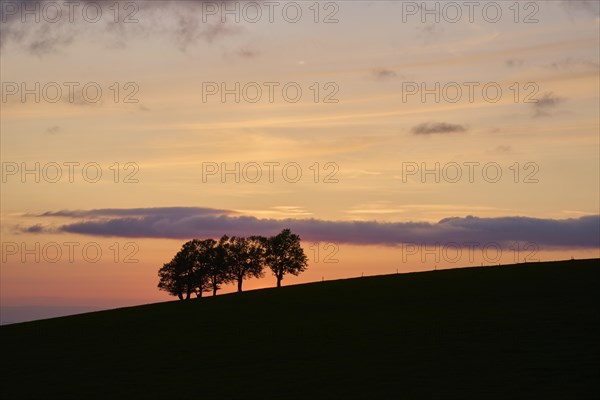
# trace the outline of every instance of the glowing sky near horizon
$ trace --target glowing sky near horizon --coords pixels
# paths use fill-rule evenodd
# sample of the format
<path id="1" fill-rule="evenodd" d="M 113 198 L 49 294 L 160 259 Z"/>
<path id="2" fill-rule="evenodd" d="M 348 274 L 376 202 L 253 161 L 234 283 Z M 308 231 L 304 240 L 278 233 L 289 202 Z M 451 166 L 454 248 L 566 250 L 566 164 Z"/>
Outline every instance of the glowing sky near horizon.
<path id="1" fill-rule="evenodd" d="M 176 219 L 168 207 L 199 207 L 258 219 L 257 230 L 270 220 L 298 219 L 309 233 L 312 220 L 332 222 L 331 233 L 318 245 L 305 241 L 310 267 L 304 275 L 283 280 L 287 284 L 347 277 L 491 263 L 480 250 L 470 259 L 465 251 L 456 262 L 438 251 L 439 261 L 421 252 L 406 259 L 400 247 L 380 243 L 388 223 L 424 223 L 441 230 L 440 220 L 457 217 L 459 223 L 485 222 L 484 230 L 520 233 L 515 217 L 530 218 L 542 232 L 548 221 L 570 221 L 572 231 L 556 233 L 557 241 L 575 238 L 569 245 L 539 245 L 534 257 L 543 260 L 600 256 L 597 236 L 584 237 L 600 215 L 600 96 L 600 19 L 597 1 L 479 2 L 470 22 L 465 2 L 456 2 L 463 15 L 454 23 L 455 11 L 438 2 L 440 22 L 412 5 L 423 2 L 380 1 L 296 2 L 303 16 L 294 24 L 281 11 L 292 2 L 278 2 L 270 23 L 264 3 L 255 3 L 264 13 L 257 21 L 245 2 L 214 3 L 216 15 L 200 2 L 119 2 L 118 22 L 110 2 L 95 2 L 104 12 L 97 24 L 86 21 L 76 12 L 74 22 L 23 21 L 8 5 L 43 8 L 48 2 L 2 2 L 1 77 L 2 240 L 1 299 L 4 305 L 56 304 L 77 305 L 89 299 L 95 304 L 120 304 L 168 299 L 156 289 L 156 269 L 171 258 L 183 241 L 178 234 L 193 215 Z M 163 218 L 165 236 L 105 234 L 61 229 L 66 224 L 103 222 L 84 211 L 100 209 L 130 210 L 152 208 Z M 12 82 L 32 88 L 57 81 L 67 94 L 64 82 L 95 83 L 103 90 L 100 101 L 91 105 L 76 89 L 74 100 L 46 101 L 52 89 L 36 103 L 33 95 L 9 94 Z M 341 240 L 340 222 L 376 222 L 371 243 Z M 253 82 L 263 90 L 262 100 L 252 103 L 254 85 L 235 102 L 234 95 L 206 94 L 210 83 L 234 88 L 238 81 L 241 87 Z M 93 241 L 104 251 L 98 262 L 87 261 L 79 249 Z M 207 167 L 240 165 L 240 183 L 232 175 L 208 174 Z M 102 177 L 94 184 L 83 179 L 82 166 L 93 163 L 102 169 Z M 291 83 L 303 91 L 298 102 L 286 102 L 281 87 Z M 440 182 L 431 174 L 407 173 L 407 167 L 434 166 L 440 163 Z M 246 282 L 247 288 L 272 286 L 274 279 L 267 273 L 265 279 Z M 408 92 L 418 86 L 434 89 L 437 83 L 448 91 L 426 94 Z M 220 10 L 237 4 L 239 12 L 219 22 Z M 63 210 L 83 210 L 81 216 L 39 216 Z M 33 168 L 40 162 L 40 183 L 33 174 L 22 176 L 22 167 Z M 78 243 L 74 262 L 68 261 L 66 241 Z M 47 261 L 55 256 L 49 243 L 58 243 L 63 255 L 55 264 Z M 52 162 L 62 166 L 62 178 L 52 184 Z M 499 263 L 524 260 L 506 249 Z M 253 184 L 253 164 L 263 166 L 263 178 Z M 502 17 L 490 23 L 494 15 L 491 2 L 501 7 Z M 459 165 L 462 178 L 453 183 L 449 177 Z M 23 249 L 35 249 L 38 242 L 41 251 L 23 258 Z M 223 219 L 222 234 L 230 234 L 231 220 Z M 271 103 L 266 83 L 277 83 Z M 123 262 L 133 247 L 137 263 Z M 303 173 L 298 182 L 290 182 L 297 166 Z M 272 183 L 266 166 L 277 162 Z M 135 86 L 134 103 L 122 102 Z M 283 165 L 294 165 L 289 176 L 283 176 Z M 66 163 L 75 163 L 73 183 Z M 492 174 L 499 166 L 502 176 L 495 183 Z M 129 13 L 138 22 L 122 23 Z M 118 102 L 114 100 L 114 82 L 119 87 Z M 18 244 L 16 255 L 5 243 Z M 467 172 L 476 163 L 471 181 Z M 493 165 L 486 176 L 482 166 Z M 433 10 L 437 2 L 425 2 Z"/>

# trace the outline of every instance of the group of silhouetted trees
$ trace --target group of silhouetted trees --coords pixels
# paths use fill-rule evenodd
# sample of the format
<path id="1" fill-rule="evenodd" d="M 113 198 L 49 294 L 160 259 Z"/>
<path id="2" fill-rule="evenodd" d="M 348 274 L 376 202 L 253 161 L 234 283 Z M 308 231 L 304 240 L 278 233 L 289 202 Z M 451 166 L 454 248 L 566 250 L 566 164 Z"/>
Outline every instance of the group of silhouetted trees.
<path id="1" fill-rule="evenodd" d="M 214 296 L 222 285 L 233 282 L 237 282 L 238 291 L 242 291 L 243 280 L 254 277 L 263 278 L 265 266 L 270 269 L 277 280 L 277 287 L 281 287 L 281 282 L 285 274 L 298 275 L 306 269 L 308 260 L 300 244 L 300 237 L 285 228 L 280 234 L 267 238 L 261 236 L 239 237 L 229 237 L 225 235 L 218 240 L 210 239 L 201 240 L 195 239 L 186 242 L 175 256 L 158 271 L 159 279 L 158 288 L 182 299 L 189 299 L 192 293 L 199 297 L 206 291 L 212 291 Z"/>

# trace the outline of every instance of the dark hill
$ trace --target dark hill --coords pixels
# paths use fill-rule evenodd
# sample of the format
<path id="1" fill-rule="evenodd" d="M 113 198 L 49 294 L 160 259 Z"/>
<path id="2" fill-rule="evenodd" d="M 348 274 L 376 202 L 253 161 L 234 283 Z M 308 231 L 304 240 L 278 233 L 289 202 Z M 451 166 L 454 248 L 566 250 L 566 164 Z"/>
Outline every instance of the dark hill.
<path id="1" fill-rule="evenodd" d="M 2 350 L 1 399 L 245 399 L 478 399 L 600 399 L 600 324 L 599 303 L 600 259 L 588 260 L 522 264 L 359 278 L 245 292 L 183 302 L 175 301 L 5 326 L 0 328 Z"/>

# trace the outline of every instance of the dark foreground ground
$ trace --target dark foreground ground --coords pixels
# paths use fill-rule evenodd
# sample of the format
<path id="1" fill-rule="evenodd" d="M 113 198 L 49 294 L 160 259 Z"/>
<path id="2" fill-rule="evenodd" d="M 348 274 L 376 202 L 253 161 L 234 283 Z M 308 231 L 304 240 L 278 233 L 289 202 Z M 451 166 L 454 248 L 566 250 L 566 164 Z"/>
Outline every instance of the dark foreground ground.
<path id="1" fill-rule="evenodd" d="M 600 324 L 599 303 L 600 259 L 464 269 L 352 279 L 269 289 L 183 302 L 169 302 L 0 327 L 1 399 L 28 399 L 356 399 L 596 399 L 600 398 Z"/>

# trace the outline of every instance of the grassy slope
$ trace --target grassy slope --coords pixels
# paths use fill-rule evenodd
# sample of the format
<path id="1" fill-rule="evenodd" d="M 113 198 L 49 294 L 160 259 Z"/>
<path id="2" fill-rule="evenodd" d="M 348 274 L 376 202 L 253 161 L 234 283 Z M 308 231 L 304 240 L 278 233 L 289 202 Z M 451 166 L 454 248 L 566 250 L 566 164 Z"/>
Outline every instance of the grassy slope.
<path id="1" fill-rule="evenodd" d="M 599 287 L 600 259 L 464 269 L 352 279 L 253 291 L 184 302 L 169 302 L 0 327 L 2 369 L 1 398 L 69 399 L 232 398 L 314 399 L 351 398 L 378 399 L 452 398 L 461 399 L 594 399 L 599 394 L 600 346 Z"/>

